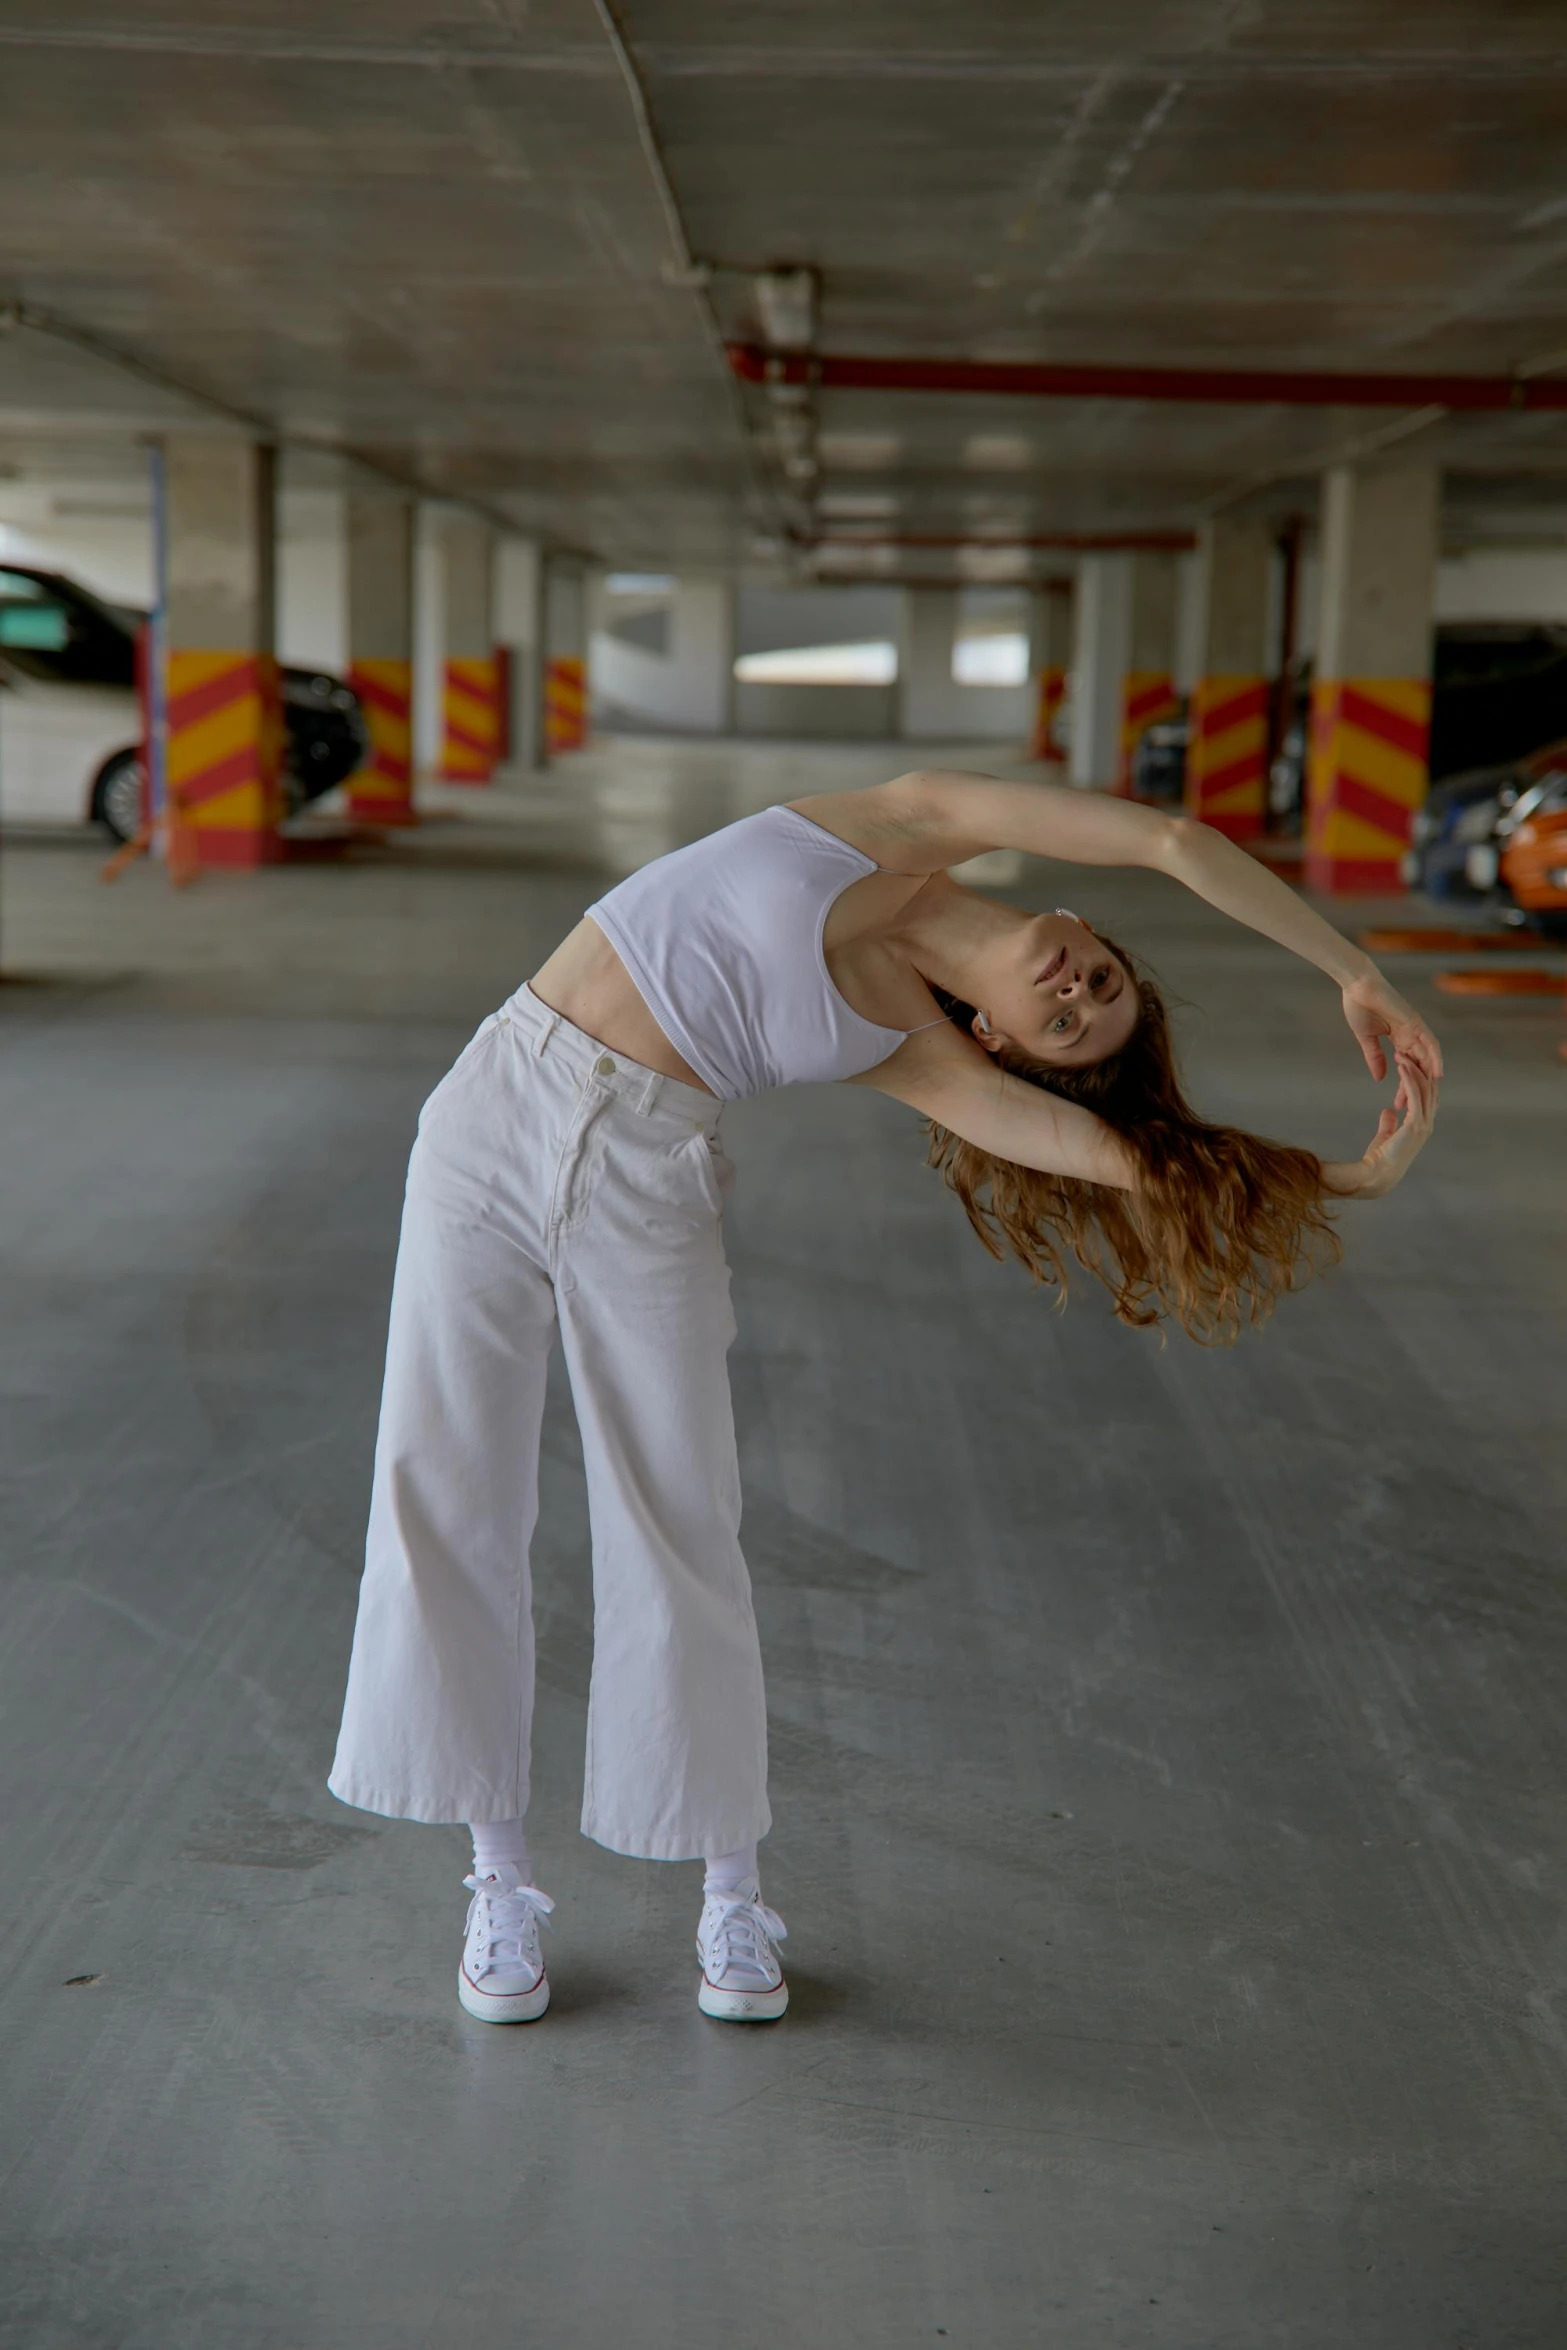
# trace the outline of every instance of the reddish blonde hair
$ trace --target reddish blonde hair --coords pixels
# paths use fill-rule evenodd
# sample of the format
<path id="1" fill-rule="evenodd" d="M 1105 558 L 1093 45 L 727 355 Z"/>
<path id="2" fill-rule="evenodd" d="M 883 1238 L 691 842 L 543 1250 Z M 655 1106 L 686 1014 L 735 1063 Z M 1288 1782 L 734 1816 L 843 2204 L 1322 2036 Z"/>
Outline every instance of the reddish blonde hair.
<path id="1" fill-rule="evenodd" d="M 1312 1153 L 1201 1119 L 1182 1093 L 1165 1001 L 1147 971 L 1100 933 L 1137 983 L 1139 1021 L 1122 1050 L 1089 1067 L 1069 1070 L 1035 1061 L 1008 1044 L 995 1056 L 1008 1073 L 1088 1108 L 1119 1135 L 1138 1161 L 1141 1182 L 1132 1192 L 1032 1170 L 998 1158 L 932 1123 L 929 1160 L 957 1196 L 982 1243 L 997 1260 L 1011 1253 L 1045 1286 L 1067 1287 L 1066 1250 L 1109 1290 L 1119 1320 L 1143 1328 L 1171 1317 L 1200 1344 L 1231 1344 L 1243 1325 L 1265 1323 L 1278 1300 L 1342 1253 L 1325 1209 L 1322 1162 Z M 974 1008 L 936 991 L 950 1017 L 971 1028 Z"/>

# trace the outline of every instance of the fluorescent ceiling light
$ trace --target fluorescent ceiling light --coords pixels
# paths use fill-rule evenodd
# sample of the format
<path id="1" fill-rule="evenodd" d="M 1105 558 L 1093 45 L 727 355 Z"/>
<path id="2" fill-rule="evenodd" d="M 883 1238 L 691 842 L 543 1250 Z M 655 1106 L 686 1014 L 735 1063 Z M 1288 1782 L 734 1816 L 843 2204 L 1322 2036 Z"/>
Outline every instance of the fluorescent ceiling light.
<path id="1" fill-rule="evenodd" d="M 896 464 L 901 451 L 900 437 L 890 433 L 839 431 L 822 431 L 818 436 L 818 454 L 823 465 L 847 470 L 884 470 Z"/>
<path id="2" fill-rule="evenodd" d="M 962 684 L 985 686 L 1016 686 L 1026 683 L 1029 675 L 1029 649 L 1027 636 L 1022 631 L 998 631 L 959 635 L 953 647 L 952 678 Z"/>
<path id="3" fill-rule="evenodd" d="M 1027 470 L 1034 461 L 1033 444 L 1026 436 L 996 432 L 969 435 L 963 446 L 961 462 L 972 470 L 1011 472 Z"/>
<path id="4" fill-rule="evenodd" d="M 894 682 L 897 675 L 897 648 L 889 639 L 850 643 L 788 648 L 740 656 L 734 663 L 734 675 L 739 682 L 783 684 L 838 684 L 883 685 Z"/>

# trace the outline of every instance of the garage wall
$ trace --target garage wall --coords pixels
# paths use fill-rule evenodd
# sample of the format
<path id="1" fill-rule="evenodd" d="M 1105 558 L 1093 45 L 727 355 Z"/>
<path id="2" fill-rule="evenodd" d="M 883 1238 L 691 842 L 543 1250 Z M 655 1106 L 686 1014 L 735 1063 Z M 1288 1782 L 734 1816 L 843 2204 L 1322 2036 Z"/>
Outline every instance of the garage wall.
<path id="1" fill-rule="evenodd" d="M 734 590 L 727 579 L 683 576 L 676 578 L 668 600 L 667 649 L 661 652 L 629 641 L 602 625 L 602 594 L 595 590 L 590 645 L 590 679 L 596 723 L 608 726 L 708 734 L 725 732 L 733 724 L 731 691 L 734 644 Z"/>
<path id="2" fill-rule="evenodd" d="M 1435 615 L 1440 620 L 1535 620 L 1567 623 L 1567 550 L 1479 550 L 1442 560 L 1438 568 Z"/>
<path id="3" fill-rule="evenodd" d="M 154 598 L 154 555 L 150 498 L 118 484 L 99 492 L 75 487 L 66 492 L 31 485 L 0 483 L 0 556 L 63 572 L 111 601 L 149 608 Z M 284 489 L 279 499 L 278 628 L 280 657 L 303 666 L 341 667 L 345 651 L 343 500 L 339 493 Z"/>
<path id="4" fill-rule="evenodd" d="M 8 556 L 15 561 L 64 572 L 109 601 L 148 607 L 153 599 L 153 561 L 150 502 L 120 488 L 96 498 L 86 491 L 56 496 L 29 486 L 0 483 L 0 562 Z"/>
<path id="5" fill-rule="evenodd" d="M 289 664 L 340 671 L 346 664 L 346 571 L 345 502 L 341 492 L 296 491 L 284 488 L 279 503 L 277 648 L 280 659 Z"/>

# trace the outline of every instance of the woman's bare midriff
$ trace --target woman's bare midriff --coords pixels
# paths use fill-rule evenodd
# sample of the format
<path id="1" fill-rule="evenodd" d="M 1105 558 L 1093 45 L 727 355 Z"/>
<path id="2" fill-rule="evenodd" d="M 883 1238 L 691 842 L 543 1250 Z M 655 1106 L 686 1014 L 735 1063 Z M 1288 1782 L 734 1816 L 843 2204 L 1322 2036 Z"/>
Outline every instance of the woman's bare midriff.
<path id="1" fill-rule="evenodd" d="M 535 997 L 612 1052 L 710 1094 L 711 1090 L 683 1059 L 653 1017 L 617 953 L 597 926 L 585 917 L 528 983 Z"/>

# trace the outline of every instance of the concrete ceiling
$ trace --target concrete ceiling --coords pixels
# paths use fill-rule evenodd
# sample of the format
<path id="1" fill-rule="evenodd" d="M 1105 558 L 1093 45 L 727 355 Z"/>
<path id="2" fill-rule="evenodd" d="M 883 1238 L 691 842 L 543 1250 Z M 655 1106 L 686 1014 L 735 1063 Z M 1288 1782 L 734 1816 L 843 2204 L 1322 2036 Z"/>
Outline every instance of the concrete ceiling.
<path id="1" fill-rule="evenodd" d="M 756 273 L 786 263 L 820 273 L 819 347 L 857 353 L 1388 370 L 1567 369 L 1567 17 L 1553 0 L 974 0 L 795 0 L 768 11 L 733 0 L 628 0 L 618 12 L 651 138 L 593 0 L 249 0 L 152 18 L 138 0 L 0 8 L 0 299 L 18 299 L 317 448 L 347 447 L 616 562 L 744 562 L 787 533 L 957 541 L 1180 526 L 1227 496 L 1300 508 L 1322 461 L 1376 443 L 1444 464 L 1452 529 L 1567 529 L 1567 415 L 1440 418 L 1404 438 L 1406 418 L 1375 411 L 836 392 L 817 396 L 815 481 L 784 483 L 768 395 L 730 379 L 719 339 L 757 337 Z M 209 412 L 64 343 L 24 328 L 0 336 L 0 463 L 64 473 L 135 465 L 134 436 Z M 856 546 L 832 560 L 871 569 L 965 564 L 959 548 Z M 704 267 L 683 283 L 681 243 Z"/>

